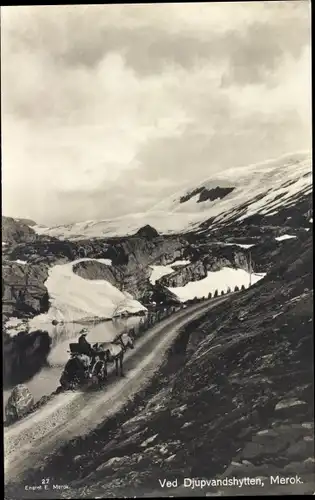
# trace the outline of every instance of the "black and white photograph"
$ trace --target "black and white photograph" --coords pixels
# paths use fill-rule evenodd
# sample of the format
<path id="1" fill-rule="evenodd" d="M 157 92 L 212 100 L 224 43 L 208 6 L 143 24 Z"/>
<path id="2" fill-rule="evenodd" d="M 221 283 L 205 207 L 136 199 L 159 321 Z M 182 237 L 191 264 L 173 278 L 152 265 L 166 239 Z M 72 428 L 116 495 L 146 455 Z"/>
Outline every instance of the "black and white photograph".
<path id="1" fill-rule="evenodd" d="M 1 11 L 2 296 L 4 486 L 6 500 L 315 495 L 314 422 L 312 138 L 311 31 L 311 3 L 306 0 L 269 1 L 128 3 L 2 6 Z"/>

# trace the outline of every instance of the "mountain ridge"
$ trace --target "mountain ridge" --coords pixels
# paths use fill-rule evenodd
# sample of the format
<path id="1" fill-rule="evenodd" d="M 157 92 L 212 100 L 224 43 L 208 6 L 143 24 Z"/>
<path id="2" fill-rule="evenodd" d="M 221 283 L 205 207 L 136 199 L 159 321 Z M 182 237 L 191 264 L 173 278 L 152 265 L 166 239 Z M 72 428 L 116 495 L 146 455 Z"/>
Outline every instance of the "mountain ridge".
<path id="1" fill-rule="evenodd" d="M 62 239 L 77 239 L 85 237 L 95 238 L 130 235 L 135 234 L 142 226 L 151 225 L 159 234 L 175 234 L 183 232 L 198 231 L 205 222 L 209 220 L 226 224 L 228 217 L 240 222 L 253 215 L 261 214 L 270 216 L 281 210 L 290 206 L 298 200 L 309 196 L 312 191 L 312 161 L 310 153 L 298 152 L 260 163 L 215 174 L 197 185 L 163 200 L 144 213 L 135 213 L 110 219 L 86 221 L 56 226 L 50 228 L 39 225 L 31 226 L 37 234 L 52 236 Z"/>

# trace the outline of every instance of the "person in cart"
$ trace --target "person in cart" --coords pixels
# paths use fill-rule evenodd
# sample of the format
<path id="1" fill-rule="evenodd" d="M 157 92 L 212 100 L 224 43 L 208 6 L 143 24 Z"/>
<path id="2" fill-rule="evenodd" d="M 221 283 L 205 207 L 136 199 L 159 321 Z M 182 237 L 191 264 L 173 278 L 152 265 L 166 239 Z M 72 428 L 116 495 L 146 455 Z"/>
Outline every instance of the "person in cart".
<path id="1" fill-rule="evenodd" d="M 89 356 L 93 356 L 94 353 L 92 348 L 88 341 L 86 339 L 87 334 L 87 330 L 85 329 L 80 332 L 81 334 L 78 340 L 78 343 L 80 351 L 83 354 L 85 354 Z"/>

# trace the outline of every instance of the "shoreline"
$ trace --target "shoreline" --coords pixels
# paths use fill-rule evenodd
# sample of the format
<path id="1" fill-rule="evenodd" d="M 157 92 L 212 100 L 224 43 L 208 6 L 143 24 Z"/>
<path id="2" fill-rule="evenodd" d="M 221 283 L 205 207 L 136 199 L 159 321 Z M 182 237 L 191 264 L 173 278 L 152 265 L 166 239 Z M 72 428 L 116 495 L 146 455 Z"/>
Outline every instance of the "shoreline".
<path id="1" fill-rule="evenodd" d="M 12 421 L 8 421 L 4 419 L 3 426 L 6 428 L 10 427 L 17 422 L 21 421 L 42 407 L 56 396 L 59 394 L 67 392 L 59 385 L 54 391 L 47 395 L 43 395 L 39 400 L 35 402 L 31 409 L 22 417 L 18 419 Z M 142 334 L 150 330 L 155 324 L 159 323 L 159 321 L 155 321 L 155 322 L 143 324 L 147 327 L 142 331 L 139 330 L 139 324 L 138 328 L 137 339 Z M 130 317 L 139 317 L 148 318 L 149 315 L 148 312 L 144 315 L 140 314 L 130 314 L 123 319 L 127 319 Z M 94 390 L 87 387 L 83 387 L 77 392 L 89 392 Z M 112 318 L 104 321 L 103 318 L 96 323 L 100 324 L 103 322 L 112 321 L 116 318 Z M 117 340 L 121 336 L 121 332 L 114 337 L 113 341 Z M 8 392 L 13 390 L 13 386 L 11 389 L 6 389 Z M 71 322 L 71 324 L 79 324 L 75 322 Z M 21 383 L 27 386 L 27 382 Z M 129 331 L 134 330 L 134 328 L 130 328 Z M 40 372 L 36 375 L 38 376 Z M 70 392 L 75 392 L 74 390 Z M 165 318 L 161 318 L 161 320 Z M 49 366 L 49 364 L 45 366 Z"/>

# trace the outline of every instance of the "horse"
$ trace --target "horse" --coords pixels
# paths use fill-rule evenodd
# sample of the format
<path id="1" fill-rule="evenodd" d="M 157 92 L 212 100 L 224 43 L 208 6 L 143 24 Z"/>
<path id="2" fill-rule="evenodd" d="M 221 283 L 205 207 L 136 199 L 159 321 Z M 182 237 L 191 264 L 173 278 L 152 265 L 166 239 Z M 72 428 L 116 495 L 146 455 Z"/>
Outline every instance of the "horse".
<path id="1" fill-rule="evenodd" d="M 107 372 L 106 353 L 104 352 L 100 352 L 99 354 L 98 352 L 92 362 L 90 369 L 90 376 L 92 380 L 92 383 L 100 385 L 106 381 L 108 373 Z"/>
<path id="2" fill-rule="evenodd" d="M 60 378 L 60 385 L 65 389 L 74 389 L 79 386 L 80 386 L 88 379 L 89 375 L 90 357 L 84 354 L 72 353 L 70 358 L 66 364 L 63 372 Z"/>
<path id="3" fill-rule="evenodd" d="M 137 336 L 135 328 L 131 328 L 129 331 L 128 336 L 129 334 L 129 336 L 132 340 L 133 341 L 135 340 Z"/>
<path id="4" fill-rule="evenodd" d="M 123 369 L 123 360 L 124 354 L 128 347 L 134 350 L 134 343 L 132 339 L 128 334 L 124 333 L 112 342 L 101 342 L 93 345 L 93 348 L 102 351 L 106 352 L 106 361 L 112 363 L 110 362 L 115 362 L 115 366 L 116 374 L 118 377 L 120 367 L 120 376 L 124 376 Z"/>

